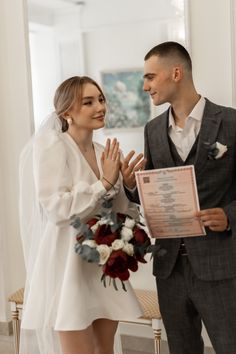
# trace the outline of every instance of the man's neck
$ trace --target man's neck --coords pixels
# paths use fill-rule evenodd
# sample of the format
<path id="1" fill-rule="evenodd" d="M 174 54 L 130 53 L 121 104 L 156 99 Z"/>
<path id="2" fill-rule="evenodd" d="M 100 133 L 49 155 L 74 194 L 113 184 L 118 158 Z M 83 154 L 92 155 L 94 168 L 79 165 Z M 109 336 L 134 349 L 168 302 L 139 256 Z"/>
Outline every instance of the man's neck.
<path id="1" fill-rule="evenodd" d="M 186 121 L 189 116 L 189 115 L 201 97 L 197 92 L 191 97 L 186 98 L 182 102 L 181 100 L 172 105 L 171 106 L 172 114 L 175 121 L 175 124 L 181 128 L 184 128 Z"/>

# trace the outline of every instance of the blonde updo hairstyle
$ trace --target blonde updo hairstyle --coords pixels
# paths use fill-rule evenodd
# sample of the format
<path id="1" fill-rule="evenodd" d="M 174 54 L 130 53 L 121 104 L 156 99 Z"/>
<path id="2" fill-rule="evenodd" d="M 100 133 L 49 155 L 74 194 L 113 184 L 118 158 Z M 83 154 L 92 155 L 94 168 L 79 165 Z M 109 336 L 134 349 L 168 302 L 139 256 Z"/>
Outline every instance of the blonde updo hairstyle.
<path id="1" fill-rule="evenodd" d="M 105 97 L 102 90 L 98 84 L 94 80 L 89 77 L 85 76 L 74 76 L 62 82 L 57 89 L 55 93 L 54 99 L 54 103 L 55 111 L 61 121 L 62 125 L 62 132 L 67 131 L 69 126 L 65 118 L 65 114 L 71 109 L 76 102 L 81 106 L 82 98 L 83 88 L 85 84 L 91 84 L 97 87 L 105 101 Z"/>

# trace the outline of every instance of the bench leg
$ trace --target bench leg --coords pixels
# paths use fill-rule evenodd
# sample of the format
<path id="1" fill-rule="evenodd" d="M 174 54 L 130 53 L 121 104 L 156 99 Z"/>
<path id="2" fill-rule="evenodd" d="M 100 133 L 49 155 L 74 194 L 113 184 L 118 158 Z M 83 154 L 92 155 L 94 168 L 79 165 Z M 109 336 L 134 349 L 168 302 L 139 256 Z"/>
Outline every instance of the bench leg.
<path id="1" fill-rule="evenodd" d="M 19 313 L 18 309 L 14 309 L 16 310 L 12 311 L 12 316 L 13 330 L 14 340 L 15 354 L 19 354 L 19 350 L 20 332 L 19 314 Z"/>
<path id="2" fill-rule="evenodd" d="M 157 319 L 153 319 L 152 322 L 152 327 L 154 335 L 154 342 L 155 354 L 161 354 L 161 320 Z"/>
<path id="3" fill-rule="evenodd" d="M 152 331 L 154 332 L 154 340 L 155 354 L 161 354 L 161 329 L 156 330 Z"/>

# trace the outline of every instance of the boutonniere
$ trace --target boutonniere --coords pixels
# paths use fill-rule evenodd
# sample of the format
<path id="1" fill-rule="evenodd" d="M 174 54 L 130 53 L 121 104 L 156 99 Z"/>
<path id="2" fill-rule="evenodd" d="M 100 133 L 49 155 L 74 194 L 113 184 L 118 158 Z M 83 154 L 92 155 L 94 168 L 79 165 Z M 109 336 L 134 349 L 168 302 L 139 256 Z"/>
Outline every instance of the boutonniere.
<path id="1" fill-rule="evenodd" d="M 222 144 L 217 141 L 218 142 L 214 142 L 216 143 L 211 144 L 207 142 L 205 145 L 208 151 L 208 159 L 214 160 L 222 158 L 224 156 L 228 149 L 227 146 Z"/>

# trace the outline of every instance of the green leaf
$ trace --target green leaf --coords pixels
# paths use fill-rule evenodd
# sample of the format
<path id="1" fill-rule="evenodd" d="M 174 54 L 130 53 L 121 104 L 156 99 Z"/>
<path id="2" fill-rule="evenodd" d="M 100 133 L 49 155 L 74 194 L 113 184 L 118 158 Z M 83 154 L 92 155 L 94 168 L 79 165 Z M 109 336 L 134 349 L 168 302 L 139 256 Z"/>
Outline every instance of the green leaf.
<path id="1" fill-rule="evenodd" d="M 71 225 L 76 229 L 80 229 L 81 225 L 82 225 L 81 222 L 80 218 L 75 216 L 74 216 L 71 218 L 72 220 L 70 224 Z"/>
<path id="2" fill-rule="evenodd" d="M 87 224 L 82 224 L 80 230 L 81 235 L 83 235 L 85 239 L 93 239 L 93 233 L 90 228 L 89 228 Z"/>
<path id="3" fill-rule="evenodd" d="M 82 258 L 88 262 L 93 263 L 98 263 L 100 259 L 99 252 L 94 248 L 92 248 L 87 245 L 80 245 L 79 252 L 76 252 L 80 254 Z"/>
<path id="4" fill-rule="evenodd" d="M 106 275 L 104 272 L 101 278 L 101 282 L 102 281 L 105 288 L 106 288 Z"/>
<path id="5" fill-rule="evenodd" d="M 113 285 L 116 291 L 118 291 L 118 288 L 116 283 L 116 279 L 114 278 L 111 280 L 113 281 Z"/>
<path id="6" fill-rule="evenodd" d="M 103 199 L 102 205 L 101 203 L 102 208 L 109 209 L 111 209 L 113 204 L 112 199 L 109 200 L 104 198 Z"/>
<path id="7" fill-rule="evenodd" d="M 127 292 L 127 290 L 124 282 L 122 281 L 121 280 L 122 288 L 123 290 Z"/>
<path id="8" fill-rule="evenodd" d="M 82 246 L 78 241 L 75 245 L 75 252 L 79 254 L 80 254 Z"/>
<path id="9" fill-rule="evenodd" d="M 163 248 L 161 248 L 160 244 L 153 244 L 155 245 L 150 245 L 148 246 L 146 251 L 147 253 L 151 253 L 152 255 L 151 259 L 154 255 L 158 257 L 163 257 L 167 252 L 167 250 Z"/>

